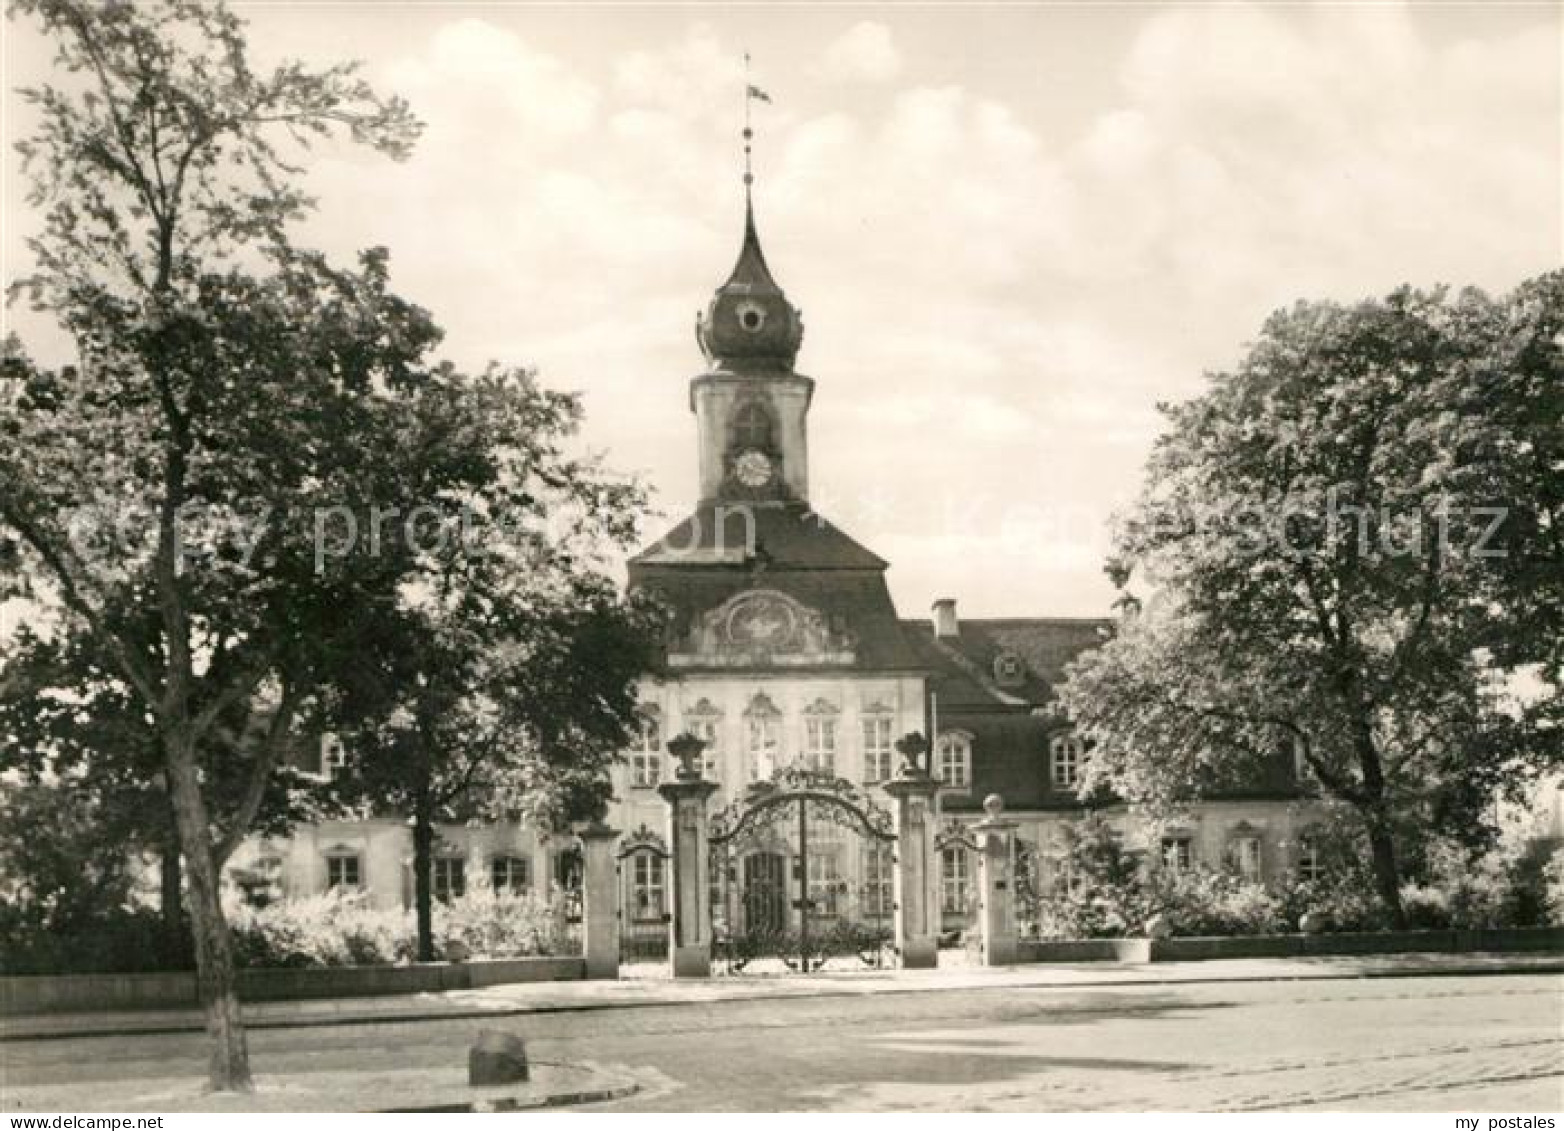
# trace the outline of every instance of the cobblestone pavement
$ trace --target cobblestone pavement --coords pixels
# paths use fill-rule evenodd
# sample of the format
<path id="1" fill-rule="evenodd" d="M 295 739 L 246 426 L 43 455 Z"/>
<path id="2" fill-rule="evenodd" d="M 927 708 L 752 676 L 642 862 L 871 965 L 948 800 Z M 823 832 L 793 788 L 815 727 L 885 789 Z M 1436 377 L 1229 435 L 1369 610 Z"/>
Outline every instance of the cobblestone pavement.
<path id="1" fill-rule="evenodd" d="M 615 1110 L 1318 1110 L 1524 1111 L 1564 1109 L 1564 979 L 1555 974 L 1096 988 L 999 988 L 870 997 L 735 1001 L 496 1019 L 260 1031 L 251 1036 L 256 1067 L 263 1075 L 420 1066 L 463 1059 L 468 1040 L 482 1023 L 524 1034 L 534 1056 L 556 1061 L 590 1060 L 634 1072 L 644 1089 Z M 200 1039 L 189 1033 L 12 1042 L 0 1047 L 0 1085 L 73 1084 L 101 1095 L 120 1081 L 200 1058 Z"/>

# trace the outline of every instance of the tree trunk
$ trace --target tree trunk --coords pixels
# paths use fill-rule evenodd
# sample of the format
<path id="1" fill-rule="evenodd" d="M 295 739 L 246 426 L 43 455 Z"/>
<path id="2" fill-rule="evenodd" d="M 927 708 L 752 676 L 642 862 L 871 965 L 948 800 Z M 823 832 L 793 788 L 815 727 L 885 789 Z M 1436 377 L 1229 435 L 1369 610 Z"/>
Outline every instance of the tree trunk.
<path id="1" fill-rule="evenodd" d="M 162 928 L 169 954 L 188 959 L 190 954 L 189 939 L 183 909 L 181 856 L 177 821 L 171 808 L 169 815 L 169 828 L 160 852 L 159 865 L 159 909 Z"/>
<path id="2" fill-rule="evenodd" d="M 246 1040 L 238 999 L 230 935 L 220 903 L 219 873 L 212 856 L 208 816 L 195 764 L 194 745 L 187 735 L 175 734 L 165 737 L 166 764 L 181 848 L 189 880 L 189 915 L 196 962 L 199 997 L 205 1013 L 210 1054 L 209 1087 L 218 1092 L 247 1092 L 253 1089 Z"/>
<path id="3" fill-rule="evenodd" d="M 1406 919 L 1400 896 L 1400 881 L 1398 856 L 1389 820 L 1382 811 L 1367 814 L 1367 830 L 1377 894 L 1387 913 L 1392 929 L 1400 930 L 1406 928 Z"/>
<path id="4" fill-rule="evenodd" d="M 414 897 L 417 939 L 417 956 L 419 961 L 430 962 L 435 960 L 432 920 L 432 873 L 435 832 L 429 806 L 421 801 L 414 806 L 413 842 Z"/>

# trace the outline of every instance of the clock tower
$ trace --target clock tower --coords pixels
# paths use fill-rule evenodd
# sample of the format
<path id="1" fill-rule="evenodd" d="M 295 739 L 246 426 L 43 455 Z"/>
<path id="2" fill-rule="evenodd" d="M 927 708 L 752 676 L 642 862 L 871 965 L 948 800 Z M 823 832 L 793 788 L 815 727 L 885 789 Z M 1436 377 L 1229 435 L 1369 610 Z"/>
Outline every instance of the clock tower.
<path id="1" fill-rule="evenodd" d="M 763 503 L 808 502 L 807 416 L 814 388 L 813 380 L 794 371 L 794 362 L 803 338 L 802 318 L 770 273 L 758 239 L 751 198 L 746 188 L 745 231 L 740 253 L 731 274 L 697 318 L 696 335 L 708 366 L 690 384 L 690 405 L 697 418 L 701 501 L 727 500 Z"/>

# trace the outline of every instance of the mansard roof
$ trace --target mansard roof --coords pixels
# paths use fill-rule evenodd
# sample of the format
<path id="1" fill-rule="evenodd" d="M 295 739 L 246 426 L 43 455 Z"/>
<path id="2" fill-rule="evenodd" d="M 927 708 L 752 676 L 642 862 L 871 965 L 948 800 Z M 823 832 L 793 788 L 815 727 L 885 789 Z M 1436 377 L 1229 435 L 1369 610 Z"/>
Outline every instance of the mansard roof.
<path id="1" fill-rule="evenodd" d="M 758 561 L 770 569 L 885 571 L 888 564 L 802 502 L 752 504 L 705 502 L 670 531 L 630 559 L 631 566 L 650 565 L 687 567 L 699 565 L 747 565 Z"/>
<path id="2" fill-rule="evenodd" d="M 943 709 L 1031 708 L 1051 704 L 1068 662 L 1111 638 L 1115 622 L 1112 618 L 1029 618 L 963 619 L 955 636 L 938 638 L 929 620 L 904 620 L 903 626 L 922 659 L 933 670 L 932 685 Z M 1002 682 L 996 675 L 995 664 L 1004 655 L 1021 661 L 1017 679 Z"/>
<path id="3" fill-rule="evenodd" d="M 671 610 L 670 651 L 685 650 L 702 630 L 702 618 L 749 590 L 769 590 L 785 595 L 821 618 L 821 630 L 832 639 L 843 642 L 836 655 L 852 654 L 850 669 L 862 671 L 922 671 L 924 666 L 898 618 L 884 578 L 886 563 L 801 503 L 743 506 L 707 503 L 662 538 L 629 561 L 630 587 L 657 594 Z"/>

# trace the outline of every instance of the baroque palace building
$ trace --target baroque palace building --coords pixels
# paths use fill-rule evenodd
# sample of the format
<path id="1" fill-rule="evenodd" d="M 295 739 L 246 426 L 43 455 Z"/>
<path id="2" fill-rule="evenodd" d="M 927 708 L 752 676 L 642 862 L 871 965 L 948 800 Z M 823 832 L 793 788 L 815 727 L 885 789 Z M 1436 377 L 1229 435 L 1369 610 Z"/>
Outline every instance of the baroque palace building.
<path id="1" fill-rule="evenodd" d="M 766 265 L 747 192 L 743 242 L 736 264 L 697 320 L 697 337 L 707 364 L 689 383 L 701 498 L 693 513 L 628 563 L 629 585 L 658 593 L 672 610 L 664 675 L 643 682 L 643 733 L 613 774 L 616 800 L 607 821 L 626 835 L 619 897 L 625 925 L 663 920 L 671 887 L 663 841 L 669 810 L 655 787 L 673 777 L 668 739 L 687 731 L 704 740 L 704 776 L 718 784 L 713 810 L 784 767 L 801 766 L 844 779 L 872 800 L 898 769 L 894 742 L 911 732 L 934 735 L 928 769 L 939 780 L 937 850 L 943 925 L 953 931 L 970 923 L 978 862 L 965 827 L 981 817 L 983 798 L 998 792 L 1022 842 L 1036 850 L 1043 883 L 1054 882 L 1047 859 L 1062 824 L 1084 813 L 1075 791 L 1087 752 L 1053 702 L 1066 663 L 1109 636 L 1113 621 L 1094 618 L 960 619 L 954 599 L 937 601 L 928 620 L 900 619 L 886 583 L 887 563 L 815 512 L 809 498 L 808 424 L 817 383 L 795 369 L 804 323 Z M 1304 830 L 1309 809 L 1294 766 L 1282 757 L 1264 778 L 1197 805 L 1178 825 L 1141 825 L 1121 805 L 1096 805 L 1130 840 L 1174 868 L 1226 863 L 1257 879 L 1270 880 L 1312 865 Z M 410 905 L 412 839 L 405 819 L 388 817 L 302 826 L 287 839 L 255 840 L 235 863 L 240 875 L 298 897 L 341 887 L 362 889 L 376 906 Z M 805 883 L 817 918 L 883 911 L 891 886 L 883 850 L 847 837 L 813 836 L 805 852 L 786 836 L 742 866 L 746 885 L 774 885 L 780 915 Z M 574 839 L 505 824 L 442 829 L 434 881 L 438 899 L 460 894 L 483 878 L 497 888 L 538 891 L 580 882 Z M 329 738 L 322 743 L 320 773 L 335 773 L 341 754 Z"/>

